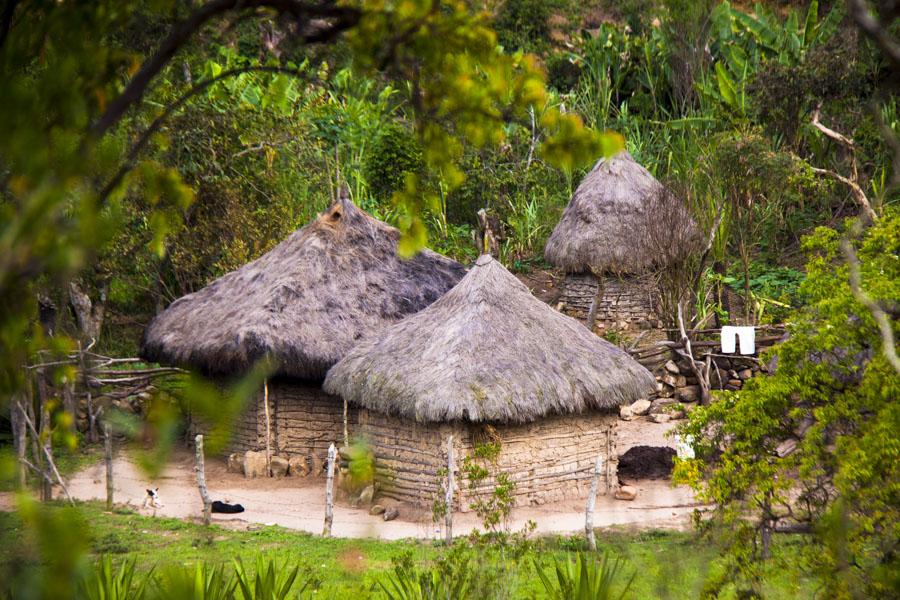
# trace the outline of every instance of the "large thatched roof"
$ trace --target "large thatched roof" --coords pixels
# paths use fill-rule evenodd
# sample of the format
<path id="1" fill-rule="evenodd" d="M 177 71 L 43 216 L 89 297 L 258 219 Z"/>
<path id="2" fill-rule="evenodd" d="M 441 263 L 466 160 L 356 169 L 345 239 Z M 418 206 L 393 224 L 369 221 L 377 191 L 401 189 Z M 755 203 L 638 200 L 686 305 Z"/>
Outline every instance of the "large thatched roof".
<path id="1" fill-rule="evenodd" d="M 577 321 L 558 312 L 532 296 L 529 290 L 492 257 L 485 254 L 456 286 L 428 308 L 383 330 L 380 335 L 360 343 L 330 370 L 323 389 L 367 408 L 427 422 L 458 420 L 509 422 L 527 422 L 549 414 L 580 412 L 591 408 L 610 409 L 646 396 L 654 388 L 654 376 L 623 351 L 588 331 Z"/>
<path id="2" fill-rule="evenodd" d="M 218 375 L 244 372 L 256 361 L 267 356 L 275 360 L 278 374 L 317 380 L 360 339 L 433 303 L 466 274 L 463 265 L 426 249 L 407 261 L 395 253 L 400 232 L 360 211 L 349 199 L 343 199 L 263 256 L 222 277 L 201 290 L 181 298 L 153 319 L 145 331 L 141 355 L 150 360 L 195 368 Z"/>
<path id="3" fill-rule="evenodd" d="M 696 247 L 697 227 L 684 205 L 664 188 L 644 167 L 635 162 L 628 152 L 624 151 L 609 159 L 601 159 L 580 183 L 545 247 L 545 258 L 552 264 L 569 272 L 583 272 L 625 274 L 638 274 L 654 268 L 668 266 Z"/>

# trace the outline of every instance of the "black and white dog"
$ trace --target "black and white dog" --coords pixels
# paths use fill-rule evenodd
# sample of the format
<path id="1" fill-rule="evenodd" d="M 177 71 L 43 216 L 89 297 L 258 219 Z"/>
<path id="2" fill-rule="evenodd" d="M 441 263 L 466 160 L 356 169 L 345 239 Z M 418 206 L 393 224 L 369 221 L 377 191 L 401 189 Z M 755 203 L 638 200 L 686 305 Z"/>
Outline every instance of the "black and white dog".
<path id="1" fill-rule="evenodd" d="M 146 508 L 149 503 L 151 508 L 162 508 L 163 504 L 161 503 L 158 491 L 158 487 L 151 489 L 147 489 L 147 495 L 144 499 L 142 506 L 142 508 Z"/>

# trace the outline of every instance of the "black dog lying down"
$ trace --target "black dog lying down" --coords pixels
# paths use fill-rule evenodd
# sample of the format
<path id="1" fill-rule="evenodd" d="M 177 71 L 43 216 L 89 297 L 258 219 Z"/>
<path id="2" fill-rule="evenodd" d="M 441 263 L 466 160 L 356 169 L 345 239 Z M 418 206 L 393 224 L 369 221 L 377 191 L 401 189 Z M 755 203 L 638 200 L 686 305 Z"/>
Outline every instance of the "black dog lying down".
<path id="1" fill-rule="evenodd" d="M 229 504 L 219 501 L 213 501 L 211 504 L 211 513 L 217 513 L 232 514 L 244 512 L 244 507 L 240 504 Z"/>

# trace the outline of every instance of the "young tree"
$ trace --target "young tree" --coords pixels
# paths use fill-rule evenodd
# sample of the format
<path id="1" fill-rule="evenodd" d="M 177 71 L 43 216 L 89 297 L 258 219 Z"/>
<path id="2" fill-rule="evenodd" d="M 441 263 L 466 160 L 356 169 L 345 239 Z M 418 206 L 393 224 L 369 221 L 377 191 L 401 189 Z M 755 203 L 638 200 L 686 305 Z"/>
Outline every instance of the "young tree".
<path id="1" fill-rule="evenodd" d="M 829 587 L 831 597 L 884 597 L 897 588 L 900 563 L 897 545 L 900 534 L 900 448 L 896 434 L 900 426 L 900 374 L 892 364 L 890 342 L 900 331 L 897 321 L 900 290 L 900 210 L 892 206 L 857 240 L 841 239 L 837 231 L 822 227 L 806 239 L 804 248 L 812 254 L 802 291 L 808 303 L 790 318 L 789 339 L 775 348 L 772 376 L 753 379 L 741 392 L 726 393 L 716 402 L 695 412 L 681 433 L 695 436 L 699 458 L 678 463 L 676 477 L 693 485 L 702 497 L 716 504 L 713 520 L 730 530 L 727 556 L 732 568 L 726 575 L 753 587 L 758 584 L 758 561 L 768 556 L 773 531 L 809 532 L 816 544 L 809 548 L 809 560 Z M 890 339 L 858 293 L 863 288 L 866 299 L 889 316 Z M 857 258 L 855 263 L 847 263 L 848 247 Z"/>

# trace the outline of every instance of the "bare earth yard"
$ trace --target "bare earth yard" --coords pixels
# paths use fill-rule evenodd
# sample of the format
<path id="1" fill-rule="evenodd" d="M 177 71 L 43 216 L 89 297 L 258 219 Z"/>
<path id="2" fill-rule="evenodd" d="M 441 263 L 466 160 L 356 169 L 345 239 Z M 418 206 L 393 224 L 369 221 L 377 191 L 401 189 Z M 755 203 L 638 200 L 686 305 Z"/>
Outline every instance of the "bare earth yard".
<path id="1" fill-rule="evenodd" d="M 272 524 L 312 533 L 321 533 L 324 515 L 324 478 L 245 479 L 242 475 L 227 472 L 223 459 L 207 459 L 207 482 L 212 499 L 242 504 L 247 511 L 238 515 L 213 514 L 213 522 L 228 527 L 244 528 L 255 524 Z M 199 518 L 202 508 L 193 467 L 193 456 L 186 452 L 179 452 L 156 480 L 148 480 L 126 454 L 120 454 L 114 462 L 115 502 L 139 509 L 142 514 L 189 519 Z M 667 481 L 639 481 L 630 483 L 640 490 L 635 501 L 623 501 L 604 495 L 598 496 L 594 526 L 627 525 L 657 529 L 664 528 L 685 529 L 689 524 L 690 513 L 699 506 L 687 488 L 670 486 Z M 433 523 L 430 511 L 386 499 L 379 503 L 399 508 L 400 517 L 387 523 L 379 516 L 368 515 L 368 508 L 352 509 L 344 501 L 335 504 L 333 534 L 339 537 L 394 539 L 440 537 L 440 532 Z M 530 519 L 535 522 L 539 534 L 579 532 L 584 528 L 584 502 L 580 500 L 514 509 L 510 525 L 512 530 L 522 529 Z M 97 463 L 78 472 L 67 482 L 71 495 L 80 500 L 106 499 L 105 464 Z M 454 533 L 464 536 L 481 524 L 473 512 L 454 515 Z M 158 487 L 162 505 L 160 509 L 141 508 L 148 487 Z M 10 510 L 12 503 L 11 494 L 1 494 L 0 510 Z"/>

